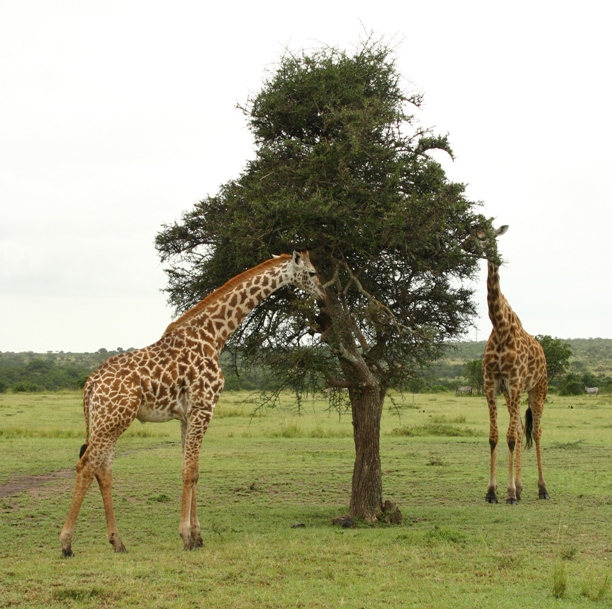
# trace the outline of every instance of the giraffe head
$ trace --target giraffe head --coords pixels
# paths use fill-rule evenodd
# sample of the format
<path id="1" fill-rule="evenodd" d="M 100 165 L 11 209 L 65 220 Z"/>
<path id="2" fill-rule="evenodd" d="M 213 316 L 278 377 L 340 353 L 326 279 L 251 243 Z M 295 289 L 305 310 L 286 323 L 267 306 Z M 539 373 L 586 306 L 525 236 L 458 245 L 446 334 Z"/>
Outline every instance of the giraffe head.
<path id="1" fill-rule="evenodd" d="M 478 226 L 472 237 L 467 240 L 465 244 L 465 249 L 471 253 L 479 257 L 499 264 L 499 257 L 497 253 L 496 241 L 497 237 L 506 233 L 509 227 L 508 225 L 503 225 L 496 229 L 492 226 L 492 218 L 482 225 Z"/>
<path id="2" fill-rule="evenodd" d="M 287 265 L 288 277 L 288 282 L 297 287 L 309 293 L 317 299 L 325 299 L 325 293 L 318 277 L 316 270 L 310 261 L 309 254 L 307 251 L 294 251 Z"/>

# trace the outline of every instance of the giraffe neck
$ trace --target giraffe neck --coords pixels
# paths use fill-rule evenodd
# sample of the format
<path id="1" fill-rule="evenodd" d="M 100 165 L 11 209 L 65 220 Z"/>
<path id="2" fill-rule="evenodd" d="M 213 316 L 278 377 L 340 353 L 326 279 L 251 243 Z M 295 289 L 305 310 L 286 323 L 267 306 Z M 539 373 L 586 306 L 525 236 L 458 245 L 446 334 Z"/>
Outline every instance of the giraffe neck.
<path id="1" fill-rule="evenodd" d="M 289 266 L 290 256 L 284 255 L 267 261 L 235 277 L 194 306 L 167 328 L 165 335 L 184 327 L 199 331 L 201 336 L 214 346 L 218 353 L 248 314 L 260 303 L 278 289 L 290 282 Z"/>
<path id="2" fill-rule="evenodd" d="M 489 317 L 495 331 L 502 336 L 509 332 L 512 324 L 512 320 L 514 316 L 506 299 L 501 292 L 499 274 L 499 266 L 490 261 L 488 263 L 487 290 L 487 300 Z"/>

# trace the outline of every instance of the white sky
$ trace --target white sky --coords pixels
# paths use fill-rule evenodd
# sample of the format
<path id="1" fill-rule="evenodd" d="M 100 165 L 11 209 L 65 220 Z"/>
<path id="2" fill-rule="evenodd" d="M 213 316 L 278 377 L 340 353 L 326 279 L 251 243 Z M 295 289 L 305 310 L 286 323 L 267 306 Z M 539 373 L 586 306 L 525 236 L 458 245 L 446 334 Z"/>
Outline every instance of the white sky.
<path id="1" fill-rule="evenodd" d="M 484 202 L 484 212 L 511 228 L 498 242 L 507 264 L 502 270 L 502 289 L 529 332 L 565 338 L 612 337 L 609 225 L 612 219 L 612 111 L 610 9 L 601 1 L 564 2 L 521 0 L 508 4 L 472 0 L 340 1 L 335 0 L 234 2 L 115 0 L 0 0 L 0 351 L 88 351 L 145 346 L 157 340 L 173 316 L 162 290 L 167 281 L 153 244 L 156 232 L 241 171 L 254 148 L 243 115 L 234 107 L 261 88 L 263 78 L 287 47 L 293 50 L 327 44 L 351 49 L 369 29 L 398 42 L 398 65 L 408 84 L 425 93 L 425 108 L 418 114 L 422 124 L 450 137 L 457 161 L 443 160 L 449 177 L 469 184 L 468 196 Z M 469 340 L 489 336 L 483 272 L 479 285 L 481 317 Z"/>

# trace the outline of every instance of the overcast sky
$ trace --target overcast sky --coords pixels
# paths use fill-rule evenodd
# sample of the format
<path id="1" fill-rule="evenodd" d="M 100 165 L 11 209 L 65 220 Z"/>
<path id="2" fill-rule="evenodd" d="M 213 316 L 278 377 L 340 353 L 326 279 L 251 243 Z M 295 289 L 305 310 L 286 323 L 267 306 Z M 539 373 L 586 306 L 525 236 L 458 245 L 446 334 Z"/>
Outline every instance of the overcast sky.
<path id="1" fill-rule="evenodd" d="M 602 0 L 559 3 L 535 0 L 504 3 L 469 0 L 387 1 L 231 2 L 124 0 L 0 0 L 0 351 L 86 351 L 147 346 L 158 339 L 174 315 L 162 291 L 167 281 L 153 244 L 156 233 L 226 181 L 237 177 L 254 150 L 243 114 L 234 107 L 261 88 L 263 80 L 285 50 L 313 49 L 323 43 L 350 49 L 370 30 L 397 43 L 397 59 L 407 87 L 425 93 L 425 105 L 418 115 L 421 123 L 449 136 L 457 160 L 442 159 L 450 179 L 468 183 L 468 197 L 484 203 L 484 212 L 511 228 L 498 244 L 506 263 L 501 275 L 503 290 L 528 332 L 564 338 L 612 337 L 612 282 L 610 278 L 612 199 L 612 110 L 610 10 Z M 481 314 L 467 339 L 485 339 L 489 332 L 483 271 L 477 288 Z"/>

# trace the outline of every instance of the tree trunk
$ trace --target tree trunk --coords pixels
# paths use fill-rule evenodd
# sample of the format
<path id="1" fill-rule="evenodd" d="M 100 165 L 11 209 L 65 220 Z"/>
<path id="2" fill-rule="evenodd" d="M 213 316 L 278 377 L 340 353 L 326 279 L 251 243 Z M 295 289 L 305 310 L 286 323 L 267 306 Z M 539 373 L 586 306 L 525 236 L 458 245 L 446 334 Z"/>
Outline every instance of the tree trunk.
<path id="1" fill-rule="evenodd" d="M 383 503 L 382 490 L 382 476 L 380 456 L 380 426 L 384 397 L 376 384 L 349 390 L 351 400 L 355 450 L 356 454 L 352 480 L 352 489 L 350 505 L 350 516 L 354 518 L 361 518 L 369 522 L 376 521 L 382 510 Z"/>
<path id="2" fill-rule="evenodd" d="M 332 295 L 327 300 L 325 309 L 321 311 L 318 321 L 329 345 L 337 357 L 343 374 L 342 385 L 348 388 L 351 405 L 355 452 L 355 461 L 353 473 L 350 506 L 350 517 L 375 523 L 383 509 L 382 486 L 382 476 L 380 456 L 380 427 L 383 405 L 386 389 L 382 388 L 379 381 L 362 356 L 354 338 L 360 331 L 337 300 Z M 360 343 L 363 348 L 366 339 Z"/>

